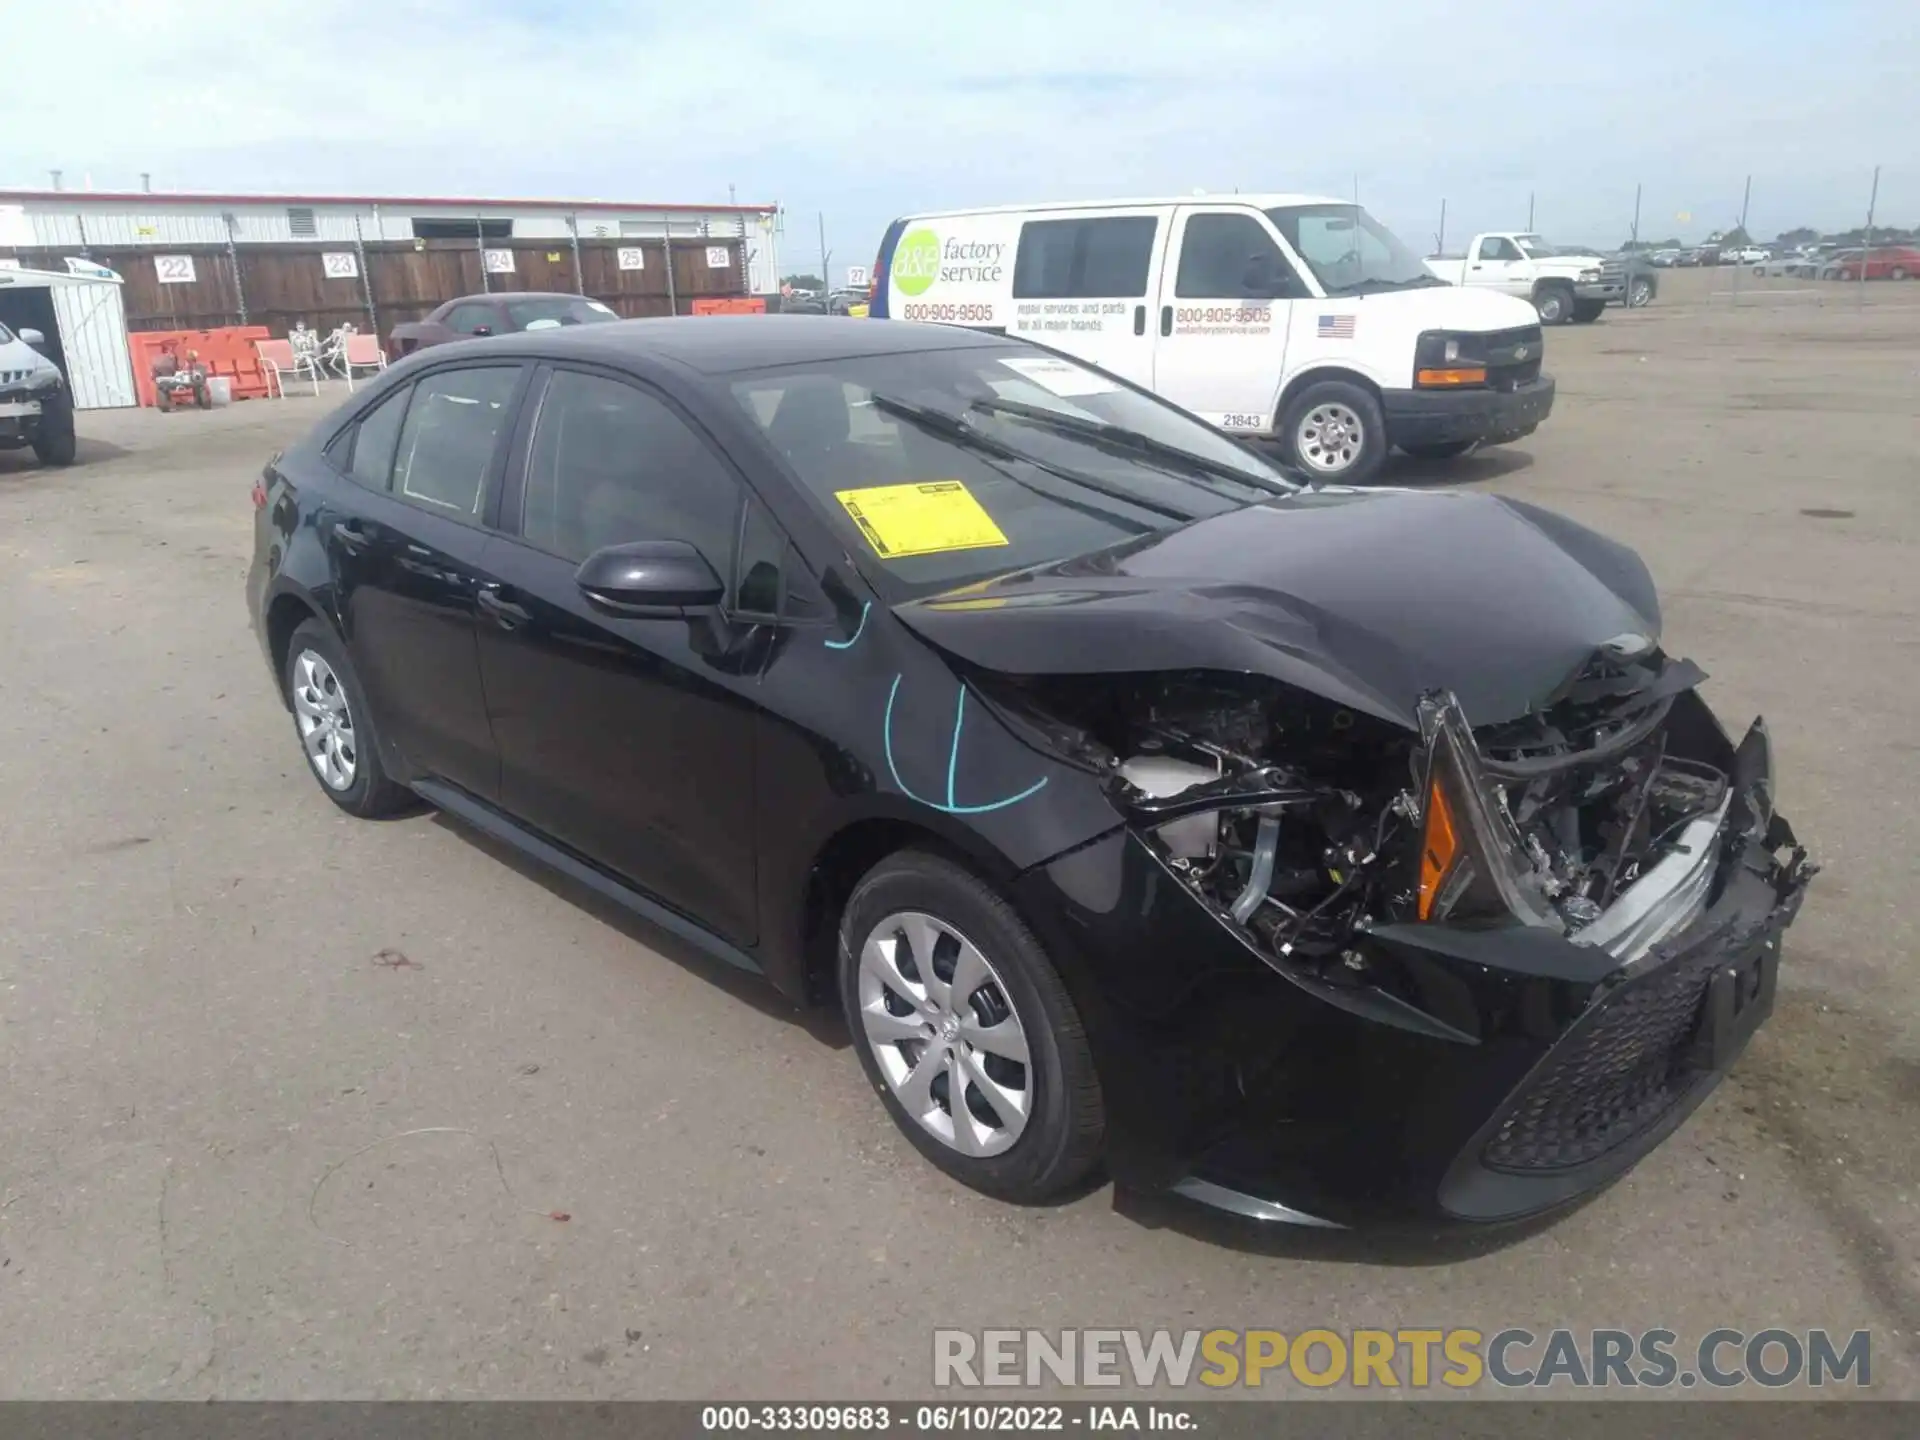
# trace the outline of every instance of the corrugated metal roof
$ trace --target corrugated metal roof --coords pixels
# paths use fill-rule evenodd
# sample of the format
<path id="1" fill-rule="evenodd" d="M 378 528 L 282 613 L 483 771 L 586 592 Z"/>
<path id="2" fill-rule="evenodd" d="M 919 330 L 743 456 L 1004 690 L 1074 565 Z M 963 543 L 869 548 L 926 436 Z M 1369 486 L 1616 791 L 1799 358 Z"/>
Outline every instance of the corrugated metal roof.
<path id="1" fill-rule="evenodd" d="M 419 196 L 260 194 L 176 192 L 122 192 L 78 190 L 0 190 L 0 203 L 116 203 L 146 206 L 177 204 L 257 204 L 311 206 L 404 206 L 512 208 L 570 211 L 661 211 L 715 213 L 766 213 L 778 208 L 770 204 L 652 202 L 632 201 Z"/>

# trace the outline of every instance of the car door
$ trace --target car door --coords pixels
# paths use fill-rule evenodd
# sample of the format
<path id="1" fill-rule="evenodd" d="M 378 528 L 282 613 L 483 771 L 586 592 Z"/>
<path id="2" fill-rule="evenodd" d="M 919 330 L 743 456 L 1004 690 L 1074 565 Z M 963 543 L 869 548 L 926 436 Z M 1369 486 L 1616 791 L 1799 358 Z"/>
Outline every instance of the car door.
<path id="1" fill-rule="evenodd" d="M 602 546 L 644 540 L 681 540 L 693 544 L 723 578 L 733 573 L 746 489 L 703 431 L 660 393 L 616 374 L 562 366 L 543 372 L 519 439 L 502 517 L 503 530 L 486 557 L 498 581 L 481 594 L 480 659 L 492 730 L 501 752 L 501 806 L 514 816 L 741 945 L 756 939 L 754 815 L 754 693 L 766 630 L 736 603 L 696 613 L 641 616 L 613 613 L 588 600 L 574 580 L 580 562 Z M 750 575 L 753 588 L 766 587 L 763 566 Z"/>
<path id="2" fill-rule="evenodd" d="M 1153 389 L 1227 431 L 1269 432 L 1287 358 L 1289 324 L 1296 299 L 1309 295 L 1265 215 L 1246 209 L 1193 206 L 1178 209 L 1160 282 Z"/>
<path id="3" fill-rule="evenodd" d="M 1469 284 L 1489 287 L 1524 297 L 1531 294 L 1531 266 L 1517 246 L 1507 236 L 1483 236 L 1468 263 L 1467 280 Z"/>
<path id="4" fill-rule="evenodd" d="M 440 368 L 385 396 L 329 447 L 328 457 L 353 483 L 335 487 L 314 521 L 326 547 L 344 635 L 383 739 L 400 750 L 411 773 L 442 777 L 486 799 L 497 795 L 498 763 L 485 705 L 474 638 L 475 599 L 484 575 L 479 560 L 488 540 L 484 522 L 499 485 L 509 424 L 527 370 L 517 362 Z"/>
<path id="5" fill-rule="evenodd" d="M 1153 209 L 1027 220 L 1021 227 L 1012 280 L 1013 316 L 1008 332 L 1054 346 L 1142 386 L 1151 386 L 1155 344 L 1150 321 L 1150 279 L 1154 259 L 1163 242 L 1161 215 Z"/>

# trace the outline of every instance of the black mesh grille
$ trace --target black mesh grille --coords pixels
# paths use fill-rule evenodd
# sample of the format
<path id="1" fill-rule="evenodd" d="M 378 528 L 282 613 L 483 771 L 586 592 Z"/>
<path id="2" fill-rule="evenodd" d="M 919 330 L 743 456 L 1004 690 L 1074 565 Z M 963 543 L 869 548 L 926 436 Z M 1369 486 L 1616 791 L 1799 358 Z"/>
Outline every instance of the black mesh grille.
<path id="1" fill-rule="evenodd" d="M 1562 1042 L 1530 1085 L 1521 1092 L 1485 1149 L 1483 1159 L 1490 1168 L 1526 1172 L 1569 1168 L 1590 1162 L 1647 1130 L 1683 1097 L 1700 1072 L 1687 1065 L 1686 1052 L 1699 1021 L 1708 986 L 1716 967 L 1729 961 L 1725 934 L 1695 943 L 1685 955 L 1625 983 L 1601 1001 Z"/>
<path id="2" fill-rule="evenodd" d="M 1540 374 L 1543 350 L 1542 328 L 1536 325 L 1489 333 L 1484 338 L 1488 382 L 1493 388 L 1510 391 L 1537 378 Z M 1516 358 L 1522 350 L 1525 356 Z"/>

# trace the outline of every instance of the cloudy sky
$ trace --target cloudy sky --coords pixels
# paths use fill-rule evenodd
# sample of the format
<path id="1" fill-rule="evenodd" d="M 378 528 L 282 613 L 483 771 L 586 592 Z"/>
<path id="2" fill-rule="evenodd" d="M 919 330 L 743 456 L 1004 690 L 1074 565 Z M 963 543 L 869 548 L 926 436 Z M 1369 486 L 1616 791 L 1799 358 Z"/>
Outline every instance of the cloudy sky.
<path id="1" fill-rule="evenodd" d="M 184 3 L 0 0 L 0 186 L 42 186 L 54 166 L 72 187 L 131 188 L 150 170 L 157 189 L 456 194 L 688 201 L 772 201 L 786 206 L 785 268 L 817 263 L 816 216 L 824 212 L 834 266 L 868 260 L 886 221 L 897 213 L 978 203 L 1241 188 L 1352 192 L 1416 246 L 1431 247 L 1444 197 L 1450 242 L 1478 229 L 1525 225 L 1530 194 L 1539 228 L 1564 241 L 1615 243 L 1627 234 L 1637 181 L 1644 183 L 1642 234 L 1696 236 L 1736 220 L 1751 171 L 1753 232 L 1861 223 L 1873 164 L 1883 164 L 1880 215 L 1899 224 L 1920 222 L 1920 5 L 1911 0 L 1626 0 L 1442 3 L 1437 0 L 1180 0 L 1044 0 L 870 5 L 630 0 L 188 0 Z"/>

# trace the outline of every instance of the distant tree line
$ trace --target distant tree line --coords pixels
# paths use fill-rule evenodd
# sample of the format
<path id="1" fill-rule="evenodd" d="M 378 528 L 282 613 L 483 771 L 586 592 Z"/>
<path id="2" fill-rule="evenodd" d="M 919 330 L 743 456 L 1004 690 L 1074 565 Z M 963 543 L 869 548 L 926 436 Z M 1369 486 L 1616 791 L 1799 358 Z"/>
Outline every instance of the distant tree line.
<path id="1" fill-rule="evenodd" d="M 1727 248 L 1740 248 L 1758 243 L 1777 248 L 1791 248 L 1819 243 L 1847 246 L 1865 246 L 1867 233 L 1865 225 L 1840 232 L 1823 232 L 1811 227 L 1798 227 L 1782 232 L 1770 242 L 1755 242 L 1744 227 L 1736 225 L 1725 231 L 1711 233 L 1703 244 Z M 1876 224 L 1871 232 L 1874 246 L 1920 242 L 1920 229 Z M 1691 248 L 1676 236 L 1663 239 L 1628 241 L 1620 246 L 1622 252 Z"/>

